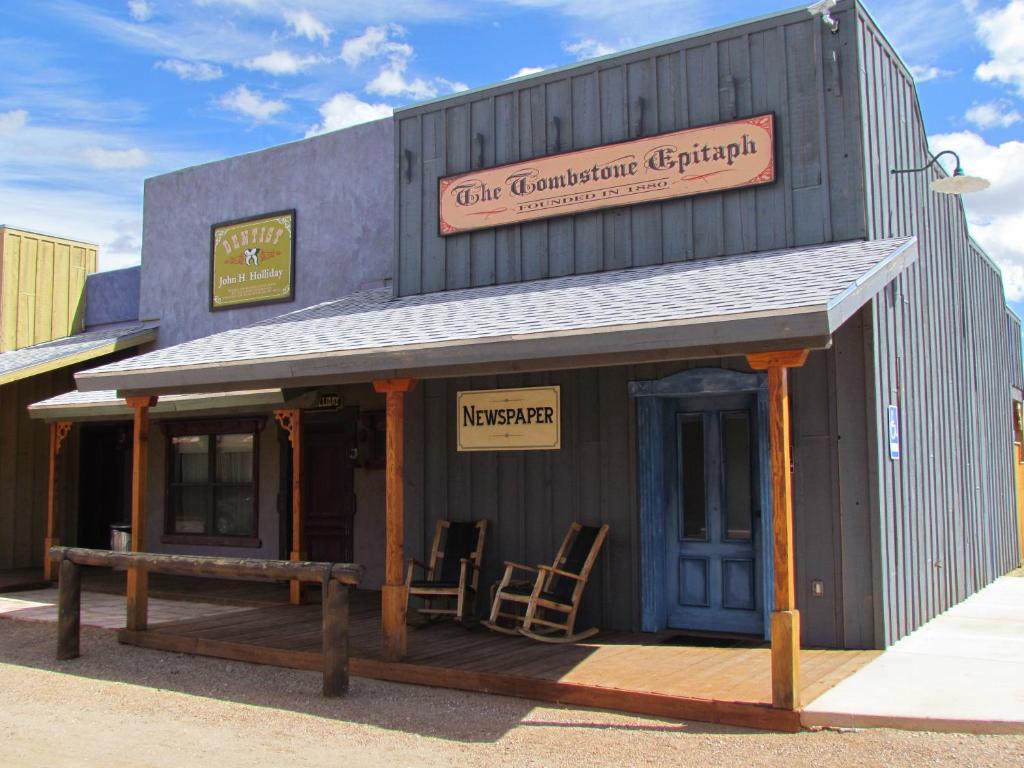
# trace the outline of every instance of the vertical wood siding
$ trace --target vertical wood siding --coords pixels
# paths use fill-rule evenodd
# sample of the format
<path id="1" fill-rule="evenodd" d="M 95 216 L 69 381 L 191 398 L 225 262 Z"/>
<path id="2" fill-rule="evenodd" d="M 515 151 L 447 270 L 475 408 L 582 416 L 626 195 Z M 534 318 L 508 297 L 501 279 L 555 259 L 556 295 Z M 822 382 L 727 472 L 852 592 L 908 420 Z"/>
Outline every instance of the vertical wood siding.
<path id="1" fill-rule="evenodd" d="M 480 609 L 486 601 L 489 585 L 500 577 L 506 559 L 531 565 L 550 562 L 571 521 L 610 525 L 610 534 L 587 592 L 581 624 L 628 630 L 639 630 L 640 604 L 636 402 L 627 394 L 629 381 L 658 379 L 687 368 L 716 366 L 748 371 L 743 361 L 735 358 L 442 380 L 425 380 L 407 399 L 405 544 L 408 556 L 422 559 L 428 551 L 437 519 L 489 520 L 490 532 L 485 551 Z M 851 462 L 866 468 L 863 414 L 843 436 L 841 451 L 856 454 L 855 462 L 841 452 L 837 431 L 848 417 L 842 399 L 855 393 L 833 387 L 837 377 L 863 383 L 863 333 L 871 321 L 858 314 L 843 327 L 832 350 L 812 352 L 806 368 L 792 373 L 797 473 L 795 496 L 797 581 L 804 618 L 804 643 L 829 646 L 869 647 L 873 638 L 869 547 L 866 481 L 854 476 L 841 488 L 838 481 L 839 467 Z M 456 451 L 456 394 L 459 390 L 549 385 L 562 386 L 562 450 L 462 453 Z M 810 598 L 810 580 L 822 579 L 827 597 Z M 841 495 L 853 513 L 841 518 L 838 512 Z"/>
<path id="2" fill-rule="evenodd" d="M 856 78 L 854 24 L 843 25 L 839 35 L 822 34 L 820 22 L 802 11 L 644 49 L 604 62 L 596 62 L 402 111 L 396 115 L 397 221 L 395 275 L 398 295 L 525 280 L 864 237 L 865 223 Z M 441 238 L 438 234 L 437 183 L 441 176 L 768 112 L 776 113 L 778 183 L 761 187 L 575 215 Z"/>
<path id="3" fill-rule="evenodd" d="M 920 258 L 872 301 L 873 413 L 877 438 L 875 534 L 879 540 L 878 579 L 882 597 L 876 630 L 879 644 L 890 644 L 1015 566 L 1014 488 L 1011 461 L 1010 384 L 1021 380 L 1019 336 L 1010 339 L 1000 272 L 969 238 L 960 199 L 931 192 L 927 185 L 938 173 L 892 176 L 890 169 L 923 166 L 929 158 L 913 80 L 872 22 L 860 9 L 858 28 L 869 238 L 917 234 Z M 885 430 L 886 408 L 891 404 L 900 407 L 901 458 L 890 461 Z"/>
<path id="4" fill-rule="evenodd" d="M 64 369 L 0 386 L 0 520 L 0 569 L 41 567 L 46 523 L 49 443 L 48 424 L 29 418 L 26 408 L 29 404 L 74 389 L 71 371 Z M 77 489 L 77 441 L 72 433 L 62 452 L 64 475 L 63 489 Z M 66 510 L 76 509 L 74 498 L 65 498 L 63 505 Z M 78 521 L 68 520 L 73 527 Z M 61 535 L 67 540 L 68 530 Z"/>
<path id="5" fill-rule="evenodd" d="M 94 245 L 0 227 L 0 351 L 9 351 L 73 334 L 82 330 L 84 317 L 84 289 L 86 275 L 97 270 L 97 249 Z"/>

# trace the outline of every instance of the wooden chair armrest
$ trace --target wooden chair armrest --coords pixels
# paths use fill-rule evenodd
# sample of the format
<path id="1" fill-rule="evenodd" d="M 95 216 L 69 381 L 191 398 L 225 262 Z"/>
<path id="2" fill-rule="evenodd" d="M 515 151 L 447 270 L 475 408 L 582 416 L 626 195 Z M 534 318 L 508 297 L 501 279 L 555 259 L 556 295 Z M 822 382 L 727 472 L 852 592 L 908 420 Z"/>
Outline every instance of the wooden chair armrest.
<path id="1" fill-rule="evenodd" d="M 578 581 L 583 581 L 584 577 L 580 575 L 569 572 L 550 566 L 540 564 L 539 569 L 545 572 L 550 572 L 562 576 L 568 577 Z"/>
<path id="2" fill-rule="evenodd" d="M 507 569 L 517 569 L 537 573 L 539 568 L 509 561 L 505 561 L 505 565 Z"/>
<path id="3" fill-rule="evenodd" d="M 475 569 L 479 567 L 472 559 L 468 558 L 460 558 L 460 563 L 464 564 L 471 568 Z"/>
<path id="4" fill-rule="evenodd" d="M 425 563 L 413 558 L 409 558 L 408 562 L 410 566 L 415 565 L 425 570 L 429 568 Z"/>

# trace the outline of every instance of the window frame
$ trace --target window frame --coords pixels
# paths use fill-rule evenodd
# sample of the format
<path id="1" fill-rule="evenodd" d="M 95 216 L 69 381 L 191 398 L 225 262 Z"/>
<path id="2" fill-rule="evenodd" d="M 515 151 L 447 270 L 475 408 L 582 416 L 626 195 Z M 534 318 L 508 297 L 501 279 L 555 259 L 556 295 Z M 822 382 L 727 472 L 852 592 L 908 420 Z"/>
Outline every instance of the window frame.
<path id="1" fill-rule="evenodd" d="M 247 418 L 189 421 L 163 421 L 161 425 L 165 441 L 164 514 L 161 543 L 206 546 L 258 548 L 262 545 L 259 535 L 259 496 L 260 434 L 265 425 L 266 418 Z M 174 451 L 172 439 L 176 437 L 196 436 L 209 438 L 209 471 L 207 485 L 211 497 L 216 487 L 216 436 L 226 434 L 249 434 L 253 435 L 252 469 L 253 503 L 251 526 L 251 534 L 237 535 L 181 533 L 174 531 L 174 517 L 171 508 L 171 495 Z"/>

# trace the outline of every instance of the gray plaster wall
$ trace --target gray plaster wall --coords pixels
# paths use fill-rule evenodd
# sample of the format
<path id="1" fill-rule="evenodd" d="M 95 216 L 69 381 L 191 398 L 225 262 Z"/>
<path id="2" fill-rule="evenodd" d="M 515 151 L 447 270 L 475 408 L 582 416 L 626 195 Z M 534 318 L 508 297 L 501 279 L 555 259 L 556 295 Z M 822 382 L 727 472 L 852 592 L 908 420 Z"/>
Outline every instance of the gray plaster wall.
<path id="1" fill-rule="evenodd" d="M 86 329 L 109 324 L 136 321 L 139 317 L 140 277 L 142 269 L 138 266 L 87 275 L 85 290 L 85 325 Z"/>
<path id="2" fill-rule="evenodd" d="M 378 286 L 390 279 L 393 254 L 394 177 L 392 120 L 386 119 L 152 178 L 145 182 L 140 317 L 161 322 L 156 347 L 163 347 L 244 325 L 350 293 L 363 287 Z M 210 227 L 216 223 L 295 208 L 295 298 L 292 302 L 210 312 Z"/>

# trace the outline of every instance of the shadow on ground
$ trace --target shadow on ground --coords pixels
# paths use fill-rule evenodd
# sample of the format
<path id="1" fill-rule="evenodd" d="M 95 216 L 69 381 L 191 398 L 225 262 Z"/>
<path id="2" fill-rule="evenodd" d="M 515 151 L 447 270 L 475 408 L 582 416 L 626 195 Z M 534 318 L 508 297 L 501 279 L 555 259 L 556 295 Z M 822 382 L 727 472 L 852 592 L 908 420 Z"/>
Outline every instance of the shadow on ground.
<path id="1" fill-rule="evenodd" d="M 0 662 L 94 680 L 126 684 L 360 724 L 469 743 L 495 742 L 516 726 L 589 728 L 630 732 L 667 732 L 739 735 L 755 733 L 747 729 L 563 707 L 507 697 L 393 683 L 353 677 L 348 697 L 325 700 L 320 694 L 320 674 L 119 645 L 112 631 L 82 628 L 80 658 L 68 661 L 55 660 L 56 628 L 55 624 L 0 620 Z"/>

